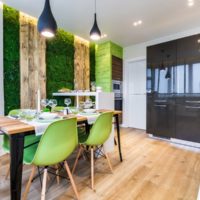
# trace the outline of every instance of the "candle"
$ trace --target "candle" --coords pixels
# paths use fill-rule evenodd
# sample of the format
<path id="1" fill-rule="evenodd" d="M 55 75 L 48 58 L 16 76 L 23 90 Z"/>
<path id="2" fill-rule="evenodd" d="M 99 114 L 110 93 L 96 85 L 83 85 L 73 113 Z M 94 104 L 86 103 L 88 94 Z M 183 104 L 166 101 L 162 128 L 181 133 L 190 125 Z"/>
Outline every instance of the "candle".
<path id="1" fill-rule="evenodd" d="M 40 97 L 41 99 L 40 94 L 40 90 L 38 88 L 37 95 L 37 112 L 40 112 L 41 108 L 40 107 Z"/>

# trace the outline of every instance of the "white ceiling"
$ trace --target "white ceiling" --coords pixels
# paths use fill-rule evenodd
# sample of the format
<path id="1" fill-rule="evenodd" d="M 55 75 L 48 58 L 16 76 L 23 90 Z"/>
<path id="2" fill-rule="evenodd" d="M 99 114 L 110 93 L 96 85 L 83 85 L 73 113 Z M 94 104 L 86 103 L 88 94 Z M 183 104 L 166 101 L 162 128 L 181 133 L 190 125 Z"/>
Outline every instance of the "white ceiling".
<path id="1" fill-rule="evenodd" d="M 192 7 L 187 7 L 187 0 L 97 0 L 97 8 L 98 22 L 101 32 L 107 34 L 108 36 L 105 40 L 111 40 L 125 47 L 134 44 L 173 34 L 197 27 L 200 27 L 200 0 L 194 0 L 196 4 Z M 51 7 L 59 27 L 63 28 L 68 31 L 86 39 L 89 39 L 89 32 L 93 24 L 94 4 L 94 0 L 51 0 Z M 6 4 L 17 9 L 35 17 L 39 17 L 44 5 L 44 0 L 1 0 Z M 136 27 L 132 26 L 133 22 L 138 20 L 143 20 L 143 25 Z"/>

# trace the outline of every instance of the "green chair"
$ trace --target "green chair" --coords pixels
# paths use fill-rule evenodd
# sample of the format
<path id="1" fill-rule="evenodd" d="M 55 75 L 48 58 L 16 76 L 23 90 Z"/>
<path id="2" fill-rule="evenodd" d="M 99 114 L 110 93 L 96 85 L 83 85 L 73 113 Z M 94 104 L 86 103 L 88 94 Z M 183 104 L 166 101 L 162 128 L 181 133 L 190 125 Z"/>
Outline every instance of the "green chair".
<path id="1" fill-rule="evenodd" d="M 112 130 L 112 124 L 113 112 L 108 112 L 101 114 L 97 119 L 93 126 L 92 127 L 88 136 L 84 141 L 79 141 L 79 149 L 74 165 L 72 172 L 72 174 L 73 174 L 76 168 L 79 158 L 83 151 L 85 147 L 90 148 L 91 154 L 91 187 L 94 191 L 94 149 L 99 146 L 102 146 L 109 137 Z M 109 157 L 107 153 L 105 153 L 105 156 L 108 162 L 108 164 L 111 170 L 111 172 L 113 172 Z"/>
<path id="2" fill-rule="evenodd" d="M 78 145 L 77 126 L 77 122 L 76 118 L 69 118 L 71 119 L 60 120 L 53 123 L 49 125 L 42 137 L 39 143 L 24 150 L 24 163 L 28 165 L 32 165 L 32 171 L 27 185 L 23 196 L 23 200 L 27 198 L 31 183 L 35 173 L 36 167 L 45 167 L 44 172 L 41 199 L 44 200 L 45 198 L 47 171 L 48 166 L 56 165 L 64 161 L 64 164 L 72 185 L 74 191 L 76 195 L 77 199 L 79 199 L 79 195 L 76 188 L 73 178 L 66 160 L 72 153 Z"/>
<path id="3" fill-rule="evenodd" d="M 29 135 L 27 136 L 25 136 L 24 148 L 25 148 L 31 145 L 39 142 L 41 137 L 42 136 Z M 6 154 L 9 154 L 10 152 L 10 143 L 9 136 L 5 134 L 3 136 L 3 142 L 2 146 L 3 150 Z M 15 110 L 11 110 L 8 115 L 11 116 L 15 116 L 19 115 L 19 114 L 21 110 L 19 109 L 13 109 Z M 9 167 L 6 173 L 6 179 L 7 179 L 9 175 L 10 167 Z"/>

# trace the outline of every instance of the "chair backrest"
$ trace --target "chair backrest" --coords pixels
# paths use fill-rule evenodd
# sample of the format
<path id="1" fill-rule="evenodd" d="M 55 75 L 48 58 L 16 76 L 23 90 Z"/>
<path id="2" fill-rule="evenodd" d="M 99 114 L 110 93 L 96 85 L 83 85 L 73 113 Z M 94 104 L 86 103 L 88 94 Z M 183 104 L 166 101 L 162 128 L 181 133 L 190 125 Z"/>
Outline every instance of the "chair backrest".
<path id="1" fill-rule="evenodd" d="M 53 165 L 63 161 L 72 153 L 78 144 L 77 126 L 77 122 L 76 118 L 69 118 L 71 119 L 60 120 L 53 123 L 49 125 L 42 137 L 40 141 L 34 157 L 32 163 L 38 166 L 44 166 Z"/>
<path id="2" fill-rule="evenodd" d="M 10 150 L 10 143 L 9 136 L 5 134 L 3 136 L 3 141 L 2 145 L 3 149 L 5 152 L 9 152 Z M 9 111 L 8 115 L 11 116 L 16 116 L 20 113 L 20 109 L 15 109 L 10 111 Z"/>
<path id="3" fill-rule="evenodd" d="M 85 143 L 87 145 L 93 146 L 100 145 L 104 144 L 104 143 L 109 137 L 112 130 L 112 124 L 113 112 L 105 112 L 107 113 L 102 113 L 97 119 L 91 129 L 88 138 Z"/>

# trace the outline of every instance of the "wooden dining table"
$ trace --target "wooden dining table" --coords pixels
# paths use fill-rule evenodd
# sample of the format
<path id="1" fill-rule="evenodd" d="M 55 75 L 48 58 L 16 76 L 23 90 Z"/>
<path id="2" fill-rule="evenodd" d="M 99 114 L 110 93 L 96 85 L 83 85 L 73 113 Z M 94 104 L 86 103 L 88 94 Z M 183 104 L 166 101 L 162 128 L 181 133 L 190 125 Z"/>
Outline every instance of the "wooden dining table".
<path id="1" fill-rule="evenodd" d="M 12 119 L 8 117 L 4 116 L 0 116 L 0 133 L 2 134 L 6 134 L 9 136 L 10 140 L 10 194 L 11 200 L 20 200 L 21 198 L 21 186 L 22 182 L 23 162 L 24 142 L 24 138 L 28 135 L 35 134 L 35 127 L 26 123 L 23 122 L 17 119 Z M 119 116 L 123 112 L 119 111 L 113 111 L 116 125 L 118 146 L 120 160 L 121 162 L 123 161 L 121 149 L 120 133 Z M 76 116 L 77 118 L 77 124 L 85 124 L 86 128 L 86 131 L 89 131 L 89 125 L 87 119 L 87 117 L 83 116 Z M 111 110 L 99 110 L 100 113 L 109 111 Z M 67 115 L 68 116 L 64 116 L 64 118 L 72 117 L 76 117 L 75 116 Z"/>

